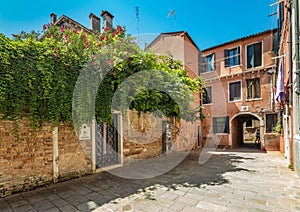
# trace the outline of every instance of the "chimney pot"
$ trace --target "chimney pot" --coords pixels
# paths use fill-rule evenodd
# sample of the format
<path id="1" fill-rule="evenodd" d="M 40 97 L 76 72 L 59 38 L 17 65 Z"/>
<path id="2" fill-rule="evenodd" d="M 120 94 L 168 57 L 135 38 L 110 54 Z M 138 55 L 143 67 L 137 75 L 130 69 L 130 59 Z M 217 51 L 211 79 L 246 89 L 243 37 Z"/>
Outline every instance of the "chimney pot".
<path id="1" fill-rule="evenodd" d="M 57 15 L 53 13 L 51 13 L 50 16 L 50 21 L 52 24 L 56 24 L 55 23 L 57 20 Z"/>
<path id="2" fill-rule="evenodd" d="M 113 20 L 114 16 L 106 10 L 102 10 L 102 12 L 100 16 L 103 17 L 103 27 L 106 28 L 111 29 L 113 25 Z"/>
<path id="3" fill-rule="evenodd" d="M 100 33 L 100 18 L 95 15 L 92 13 L 91 12 L 89 16 L 90 20 L 90 29 L 95 32 L 95 31 L 99 31 Z"/>

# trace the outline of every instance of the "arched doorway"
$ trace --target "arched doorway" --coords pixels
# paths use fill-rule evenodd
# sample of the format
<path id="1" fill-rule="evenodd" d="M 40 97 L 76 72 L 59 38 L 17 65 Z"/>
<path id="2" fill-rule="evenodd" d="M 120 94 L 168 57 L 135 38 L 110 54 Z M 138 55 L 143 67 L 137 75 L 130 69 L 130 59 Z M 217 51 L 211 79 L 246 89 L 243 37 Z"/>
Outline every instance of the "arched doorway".
<path id="1" fill-rule="evenodd" d="M 262 121 L 260 117 L 254 114 L 250 113 L 245 113 L 241 114 L 238 114 L 232 117 L 230 121 L 230 126 L 231 130 L 230 137 L 230 141 L 232 148 L 245 147 L 255 148 L 259 148 L 262 146 L 259 144 L 263 143 L 263 138 L 262 134 L 263 130 L 261 129 L 262 127 Z M 255 142 L 256 137 L 255 134 L 256 129 L 260 129 L 260 142 Z"/>

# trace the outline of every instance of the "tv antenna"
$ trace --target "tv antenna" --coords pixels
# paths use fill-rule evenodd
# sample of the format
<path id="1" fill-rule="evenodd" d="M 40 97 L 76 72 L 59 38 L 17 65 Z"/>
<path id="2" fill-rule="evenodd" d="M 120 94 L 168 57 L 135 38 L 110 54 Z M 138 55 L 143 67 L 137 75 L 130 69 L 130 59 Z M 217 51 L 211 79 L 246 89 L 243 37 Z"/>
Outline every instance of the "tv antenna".
<path id="1" fill-rule="evenodd" d="M 175 9 L 171 9 L 167 17 L 167 18 L 174 17 L 174 20 L 175 30 L 177 30 L 176 16 L 176 14 Z"/>
<path id="2" fill-rule="evenodd" d="M 138 33 L 137 41 L 139 45 L 139 24 L 140 20 L 139 13 L 139 8 L 137 5 L 135 8 L 136 15 L 137 25 L 137 35 Z"/>

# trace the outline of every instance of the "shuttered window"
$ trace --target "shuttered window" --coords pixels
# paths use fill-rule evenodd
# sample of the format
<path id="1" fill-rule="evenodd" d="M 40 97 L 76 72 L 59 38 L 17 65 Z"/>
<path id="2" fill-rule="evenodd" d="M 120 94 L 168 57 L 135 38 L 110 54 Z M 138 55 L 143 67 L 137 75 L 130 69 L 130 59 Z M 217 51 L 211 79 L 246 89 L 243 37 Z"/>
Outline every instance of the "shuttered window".
<path id="1" fill-rule="evenodd" d="M 259 78 L 253 78 L 255 79 L 250 79 L 246 80 L 247 84 L 247 99 L 259 98 L 261 97 L 261 93 L 260 80 Z"/>
<path id="2" fill-rule="evenodd" d="M 208 104 L 212 103 L 212 86 L 208 86 L 204 89 L 203 98 L 203 104 Z"/>
<path id="3" fill-rule="evenodd" d="M 229 101 L 234 101 L 241 100 L 241 82 L 239 81 L 237 82 L 229 83 Z"/>
<path id="4" fill-rule="evenodd" d="M 213 133 L 229 133 L 229 117 L 227 116 L 225 117 L 213 117 Z"/>
<path id="5" fill-rule="evenodd" d="M 225 49 L 224 52 L 225 63 L 225 67 L 229 67 L 233 66 L 240 65 L 240 47 L 235 47 L 237 48 L 229 49 Z"/>
<path id="6" fill-rule="evenodd" d="M 271 133 L 275 131 L 275 129 L 274 129 L 277 123 L 278 118 L 278 114 L 266 114 L 266 133 Z"/>
<path id="7" fill-rule="evenodd" d="M 210 71 L 214 71 L 215 69 L 215 54 L 213 53 L 209 55 L 206 57 L 207 66 L 207 70 L 208 72 Z"/>
<path id="8" fill-rule="evenodd" d="M 258 42 L 260 43 L 257 43 L 247 46 L 247 67 L 248 69 L 251 68 L 262 66 L 262 42 Z"/>

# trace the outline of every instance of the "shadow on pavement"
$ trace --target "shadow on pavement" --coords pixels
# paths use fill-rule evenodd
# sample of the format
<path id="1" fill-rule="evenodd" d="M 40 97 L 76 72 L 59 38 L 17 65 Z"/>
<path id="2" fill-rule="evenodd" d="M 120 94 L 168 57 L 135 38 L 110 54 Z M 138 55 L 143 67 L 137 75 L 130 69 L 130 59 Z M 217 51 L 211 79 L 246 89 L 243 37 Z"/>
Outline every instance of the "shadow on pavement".
<path id="1" fill-rule="evenodd" d="M 113 200 L 129 196 L 152 186 L 159 185 L 176 190 L 176 186 L 193 187 L 199 187 L 202 185 L 218 185 L 228 183 L 228 180 L 222 176 L 228 172 L 240 172 L 242 171 L 253 172 L 252 170 L 242 169 L 236 166 L 246 160 L 254 160 L 250 157 L 242 157 L 235 155 L 227 150 L 214 152 L 211 158 L 205 163 L 201 165 L 198 162 L 200 150 L 196 150 L 191 152 L 180 164 L 170 171 L 162 175 L 148 179 L 126 179 L 113 175 L 108 172 L 101 172 L 92 175 L 42 188 L 37 189 L 34 191 L 26 192 L 5 198 L 7 202 L 15 200 L 33 202 L 34 199 L 42 199 L 44 198 L 52 204 L 64 211 L 63 204 L 68 204 L 76 210 L 85 211 L 90 210 L 88 205 L 92 202 L 94 205 L 100 206 Z M 57 201 L 61 201 L 61 206 L 57 206 Z"/>

